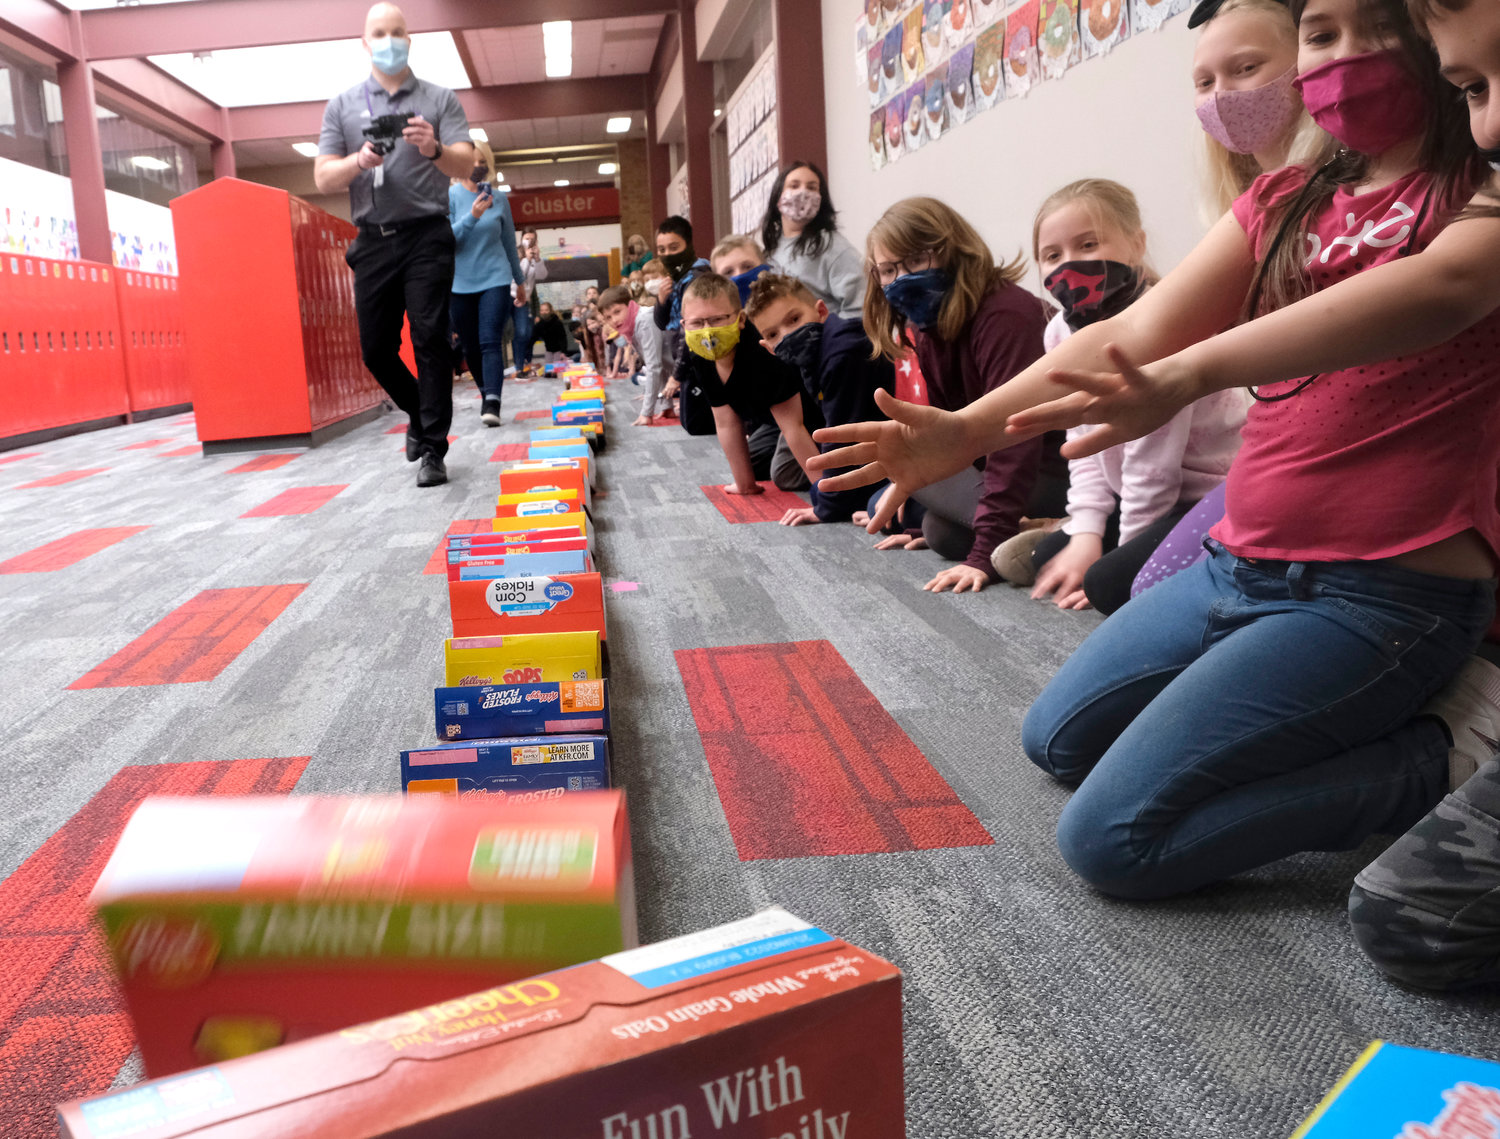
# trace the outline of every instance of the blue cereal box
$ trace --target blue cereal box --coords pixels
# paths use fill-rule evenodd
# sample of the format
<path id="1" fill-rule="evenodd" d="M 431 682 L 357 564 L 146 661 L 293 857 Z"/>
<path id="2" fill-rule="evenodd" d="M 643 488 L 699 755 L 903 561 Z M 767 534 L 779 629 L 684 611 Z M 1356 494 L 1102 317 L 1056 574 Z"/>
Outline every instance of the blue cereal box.
<path id="1" fill-rule="evenodd" d="M 439 741 L 483 739 L 575 733 L 608 733 L 610 725 L 606 679 L 599 680 L 439 688 L 435 689 L 436 735 Z"/>
<path id="2" fill-rule="evenodd" d="M 547 797 L 568 792 L 608 789 L 610 785 L 608 742 L 603 735 L 547 735 L 444 743 L 431 748 L 401 752 L 401 782 L 407 794 L 437 794 L 455 796 L 474 794 L 501 794 L 514 797 Z"/>
<path id="3" fill-rule="evenodd" d="M 1483 1139 L 1500 1136 L 1500 1064 L 1456 1055 L 1397 1046 L 1378 1041 L 1371 1044 L 1291 1139 L 1370 1139 L 1392 1137 L 1432 1139 L 1443 1136 Z"/>
<path id="4" fill-rule="evenodd" d="M 581 428 L 564 426 L 558 427 L 535 429 L 529 432 L 529 439 L 534 442 L 539 440 L 576 439 L 583 439 Z"/>
<path id="5" fill-rule="evenodd" d="M 589 444 L 581 440 L 577 443 L 565 443 L 561 445 L 543 446 L 531 445 L 528 450 L 528 458 L 535 460 L 562 458 L 586 458 L 591 456 L 592 450 Z"/>
<path id="6" fill-rule="evenodd" d="M 592 572 L 593 568 L 591 558 L 585 549 L 559 552 L 531 553 L 484 557 L 467 550 L 464 555 L 456 558 L 450 553 L 450 580 L 487 580 L 497 578 L 551 576 Z"/>

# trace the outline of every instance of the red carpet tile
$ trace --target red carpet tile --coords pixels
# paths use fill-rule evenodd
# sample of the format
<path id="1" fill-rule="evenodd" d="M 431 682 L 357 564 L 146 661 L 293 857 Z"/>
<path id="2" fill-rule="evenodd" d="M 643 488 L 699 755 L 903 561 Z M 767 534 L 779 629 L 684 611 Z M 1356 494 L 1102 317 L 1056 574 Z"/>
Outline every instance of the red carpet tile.
<path id="1" fill-rule="evenodd" d="M 267 454 L 259 456 L 231 469 L 226 473 L 252 473 L 277 469 L 295 460 L 299 456 L 294 454 Z"/>
<path id="2" fill-rule="evenodd" d="M 163 438 L 144 441 L 128 445 L 120 449 L 125 451 L 141 449 L 141 450 L 153 448 L 176 441 L 171 438 Z"/>
<path id="3" fill-rule="evenodd" d="M 804 642 L 677 651 L 675 655 L 725 814 L 741 860 L 875 853 L 993 844 L 992 838 L 828 641 Z"/>
<path id="4" fill-rule="evenodd" d="M 6 1139 L 56 1139 L 55 1104 L 66 1100 L 107 1091 L 133 1047 L 133 1030 L 114 983 L 106 948 L 90 918 L 86 899 L 134 808 L 148 795 L 290 793 L 309 760 L 305 757 L 125 766 L 0 886 L 0 1028 L 0 1103 L 4 1104 Z"/>
<path id="5" fill-rule="evenodd" d="M 517 413 L 515 417 L 515 421 L 519 422 L 524 420 L 550 418 L 551 412 L 547 409 L 535 409 Z"/>
<path id="6" fill-rule="evenodd" d="M 193 455 L 198 455 L 202 453 L 202 447 L 200 443 L 182 447 L 166 451 L 157 452 L 158 457 L 183 457 Z"/>
<path id="7" fill-rule="evenodd" d="M 0 465 L 4 465 L 37 457 L 42 453 L 39 452 L 31 452 L 27 453 L 16 453 L 0 456 Z"/>
<path id="8" fill-rule="evenodd" d="M 48 572 L 68 567 L 112 545 L 148 528 L 147 526 L 130 526 L 81 530 L 64 538 L 58 539 L 0 563 L 0 574 L 10 574 Z"/>
<path id="9" fill-rule="evenodd" d="M 649 422 L 646 426 L 657 427 L 680 427 L 680 419 L 674 416 L 670 417 L 666 416 L 656 416 L 651 418 Z"/>
<path id="10" fill-rule="evenodd" d="M 70 690 L 201 682 L 213 679 L 262 633 L 306 587 L 305 583 L 287 585 L 205 590 L 173 611 L 154 626 L 70 686 Z"/>
<path id="11" fill-rule="evenodd" d="M 460 519 L 451 523 L 422 571 L 424 575 L 446 573 L 447 567 L 447 536 L 484 532 L 492 529 L 492 519 Z"/>
<path id="12" fill-rule="evenodd" d="M 317 510 L 344 490 L 349 484 L 297 487 L 286 490 L 264 503 L 241 515 L 242 518 L 259 517 L 270 517 L 308 514 Z"/>
<path id="13" fill-rule="evenodd" d="M 809 505 L 809 501 L 791 493 L 777 489 L 770 482 L 762 482 L 765 493 L 758 495 L 732 495 L 725 492 L 721 485 L 701 486 L 702 491 L 729 523 L 743 523 L 777 521 L 790 509 L 806 509 Z"/>
<path id="14" fill-rule="evenodd" d="M 525 459 L 529 451 L 529 445 L 525 443 L 504 443 L 497 446 L 489 461 L 494 462 Z"/>
<path id="15" fill-rule="evenodd" d="M 97 474 L 106 472 L 110 468 L 95 468 L 61 472 L 57 474 L 20 485 L 17 489 L 29 489 L 58 486 L 83 479 Z"/>
<path id="16" fill-rule="evenodd" d="M 404 434 L 408 429 L 408 424 L 400 424 L 387 430 L 385 434 L 389 435 L 398 434 Z"/>

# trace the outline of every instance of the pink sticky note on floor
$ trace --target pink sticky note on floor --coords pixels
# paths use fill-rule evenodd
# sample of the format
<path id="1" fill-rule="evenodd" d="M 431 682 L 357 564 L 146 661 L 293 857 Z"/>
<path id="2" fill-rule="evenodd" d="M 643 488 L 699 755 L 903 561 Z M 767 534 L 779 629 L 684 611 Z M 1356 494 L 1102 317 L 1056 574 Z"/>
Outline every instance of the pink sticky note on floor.
<path id="1" fill-rule="evenodd" d="M 639 588 L 639 583 L 633 582 L 615 582 L 610 585 L 610 589 L 615 592 L 624 592 L 637 591 Z"/>

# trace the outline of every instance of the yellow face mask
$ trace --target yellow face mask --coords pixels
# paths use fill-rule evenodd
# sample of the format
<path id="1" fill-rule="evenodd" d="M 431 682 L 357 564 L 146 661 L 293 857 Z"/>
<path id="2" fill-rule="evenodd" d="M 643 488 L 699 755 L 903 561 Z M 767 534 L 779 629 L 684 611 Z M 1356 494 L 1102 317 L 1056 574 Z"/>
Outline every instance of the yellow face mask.
<path id="1" fill-rule="evenodd" d="M 689 349 L 702 358 L 712 361 L 720 360 L 736 349 L 740 336 L 740 324 L 738 320 L 730 324 L 685 331 L 685 339 Z"/>

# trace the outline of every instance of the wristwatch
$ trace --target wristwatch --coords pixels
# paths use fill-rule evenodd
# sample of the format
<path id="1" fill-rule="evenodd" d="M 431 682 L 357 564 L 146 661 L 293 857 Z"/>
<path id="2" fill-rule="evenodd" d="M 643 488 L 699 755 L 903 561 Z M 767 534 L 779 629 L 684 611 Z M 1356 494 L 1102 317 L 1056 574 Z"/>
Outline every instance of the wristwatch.
<path id="1" fill-rule="evenodd" d="M 440 140 L 435 138 L 437 149 L 433 155 L 427 156 L 429 161 L 436 161 L 441 158 L 443 151 L 443 146 Z"/>

